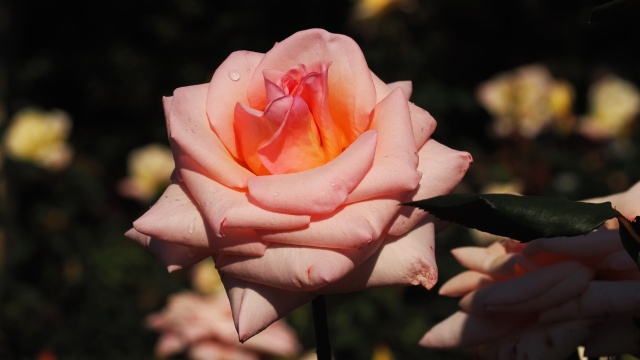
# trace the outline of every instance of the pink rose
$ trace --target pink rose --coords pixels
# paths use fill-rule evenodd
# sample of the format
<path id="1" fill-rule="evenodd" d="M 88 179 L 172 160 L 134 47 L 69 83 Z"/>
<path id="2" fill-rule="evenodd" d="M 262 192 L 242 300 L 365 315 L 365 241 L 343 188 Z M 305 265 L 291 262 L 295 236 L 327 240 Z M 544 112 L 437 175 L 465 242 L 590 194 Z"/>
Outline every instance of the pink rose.
<path id="1" fill-rule="evenodd" d="M 640 273 L 635 263 L 624 249 L 617 230 L 604 228 L 583 236 L 539 239 L 523 244 L 513 240 L 503 240 L 486 247 L 464 247 L 451 250 L 453 255 L 467 270 L 455 276 L 442 285 L 439 294 L 460 298 L 459 304 L 460 310 L 430 329 L 419 342 L 422 346 L 441 349 L 462 348 L 474 348 L 479 359 L 523 358 L 538 359 L 567 359 L 580 345 L 589 357 L 620 355 L 626 353 L 640 354 L 640 329 L 634 325 L 633 318 L 640 316 Z M 630 219 L 640 215 L 640 182 L 627 191 L 606 197 L 586 200 L 592 202 L 611 201 L 614 207 Z"/>
<path id="2" fill-rule="evenodd" d="M 283 357 L 292 358 L 300 353 L 301 347 L 294 331 L 283 319 L 277 321 L 264 331 L 243 344 L 239 343 L 233 321 L 228 298 L 224 294 L 206 295 L 189 292 L 184 292 L 170 296 L 167 307 L 147 317 L 147 326 L 160 333 L 156 346 L 156 355 L 161 358 L 165 358 L 181 353 L 186 353 L 189 359 L 236 359 L 259 360 L 265 354 Z"/>
<path id="3" fill-rule="evenodd" d="M 433 222 L 419 209 L 397 206 L 403 202 L 445 194 L 456 186 L 473 160 L 468 153 L 453 150 L 430 138 L 436 123 L 429 113 L 408 101 L 412 87 L 409 81 L 386 84 L 371 72 L 358 45 L 351 38 L 317 29 L 298 32 L 276 45 L 265 54 L 246 51 L 233 52 L 216 70 L 210 83 L 180 88 L 164 100 L 168 132 L 176 166 L 174 180 L 157 203 L 137 220 L 126 235 L 150 249 L 171 271 L 190 266 L 212 255 L 229 297 L 239 338 L 244 341 L 319 294 L 352 291 L 376 286 L 421 284 L 429 289 L 438 280 L 433 250 L 434 238 Z"/>

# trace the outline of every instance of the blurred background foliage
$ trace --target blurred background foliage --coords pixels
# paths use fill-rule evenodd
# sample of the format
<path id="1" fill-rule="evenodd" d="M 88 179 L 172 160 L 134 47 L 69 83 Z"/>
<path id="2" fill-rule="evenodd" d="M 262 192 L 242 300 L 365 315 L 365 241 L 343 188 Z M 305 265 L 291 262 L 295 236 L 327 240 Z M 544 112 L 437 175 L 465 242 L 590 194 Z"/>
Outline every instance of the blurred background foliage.
<path id="1" fill-rule="evenodd" d="M 456 191 L 482 192 L 503 184 L 505 191 L 554 196 L 577 200 L 624 190 L 640 178 L 637 88 L 640 83 L 640 59 L 634 52 L 640 30 L 638 1 L 531 1 L 402 0 L 388 1 L 260 1 L 150 0 L 94 2 L 4 0 L 0 5 L 0 130 L 5 138 L 1 166 L 0 261 L 0 359 L 152 359 L 157 334 L 144 327 L 145 316 L 164 307 L 169 295 L 190 287 L 187 271 L 168 274 L 159 261 L 122 235 L 153 202 L 154 195 L 136 198 L 122 191 L 122 180 L 130 175 L 129 153 L 147 144 L 167 144 L 161 100 L 178 87 L 207 82 L 218 65 L 234 50 L 268 51 L 272 45 L 299 30 L 315 27 L 349 35 L 359 43 L 372 70 L 384 81 L 413 80 L 413 102 L 431 112 L 439 122 L 434 137 L 448 146 L 473 153 L 475 163 Z M 432 351 L 416 345 L 424 331 L 456 310 L 456 300 L 437 296 L 438 284 L 431 292 L 420 288 L 382 289 L 327 297 L 331 341 L 337 359 L 372 359 L 376 348 L 385 347 L 396 359 L 446 359 L 471 358 L 467 351 Z M 35 109 L 46 114 L 61 110 L 72 125 L 49 142 L 65 142 L 72 154 L 58 167 L 9 149 L 8 131 L 23 109 Z M 453 225 L 439 234 L 437 252 L 441 283 L 461 270 L 449 253 L 450 248 L 478 241 L 471 232 Z M 307 351 L 314 347 L 310 305 L 299 308 L 287 317 Z M 503 88 L 489 97 L 500 100 L 495 107 L 481 101 L 479 87 L 501 73 Z M 593 85 L 611 74 L 625 81 L 596 104 Z M 520 80 L 513 70 L 531 64 L 545 68 L 547 80 Z M 536 131 L 520 132 L 517 124 L 525 118 L 543 123 Z M 583 132 L 582 122 L 596 118 L 602 126 Z M 555 81 L 565 84 L 565 92 L 553 98 Z M 508 124 L 507 131 L 496 131 L 498 121 Z M 621 130 L 606 133 L 615 123 Z"/>

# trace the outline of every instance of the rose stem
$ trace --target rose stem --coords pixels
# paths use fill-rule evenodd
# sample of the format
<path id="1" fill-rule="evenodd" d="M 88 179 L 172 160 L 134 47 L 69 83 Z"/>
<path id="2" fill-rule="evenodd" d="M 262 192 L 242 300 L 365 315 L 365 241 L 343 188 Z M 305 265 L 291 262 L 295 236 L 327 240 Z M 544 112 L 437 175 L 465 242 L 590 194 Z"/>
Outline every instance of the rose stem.
<path id="1" fill-rule="evenodd" d="M 329 340 L 326 310 L 326 305 L 324 295 L 320 295 L 312 300 L 312 305 L 314 325 L 315 330 L 317 359 L 320 360 L 331 360 L 331 348 Z"/>

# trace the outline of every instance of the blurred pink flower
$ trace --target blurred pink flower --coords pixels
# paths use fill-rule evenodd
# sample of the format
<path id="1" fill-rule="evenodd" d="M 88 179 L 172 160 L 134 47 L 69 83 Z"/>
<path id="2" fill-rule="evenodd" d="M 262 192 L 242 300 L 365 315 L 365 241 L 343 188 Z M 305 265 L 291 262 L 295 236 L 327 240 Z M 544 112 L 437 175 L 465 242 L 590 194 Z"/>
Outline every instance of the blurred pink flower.
<path id="1" fill-rule="evenodd" d="M 479 359 L 565 359 L 583 345 L 587 356 L 609 356 L 627 353 L 640 354 L 640 329 L 634 325 L 633 317 L 640 316 L 640 271 L 623 247 L 617 230 L 604 228 L 583 236 L 539 239 L 524 244 L 514 240 L 503 240 L 486 247 L 464 247 L 451 250 L 454 256 L 467 270 L 453 277 L 440 287 L 440 294 L 460 298 L 459 304 L 460 310 L 434 326 L 419 340 L 422 346 L 441 349 L 462 348 L 474 348 Z M 607 197 L 586 200 L 592 202 L 610 201 L 625 217 L 632 218 L 640 214 L 640 182 L 627 191 Z"/>
<path id="2" fill-rule="evenodd" d="M 282 319 L 275 322 L 267 329 L 243 343 L 239 343 L 232 316 L 229 301 L 224 292 L 211 295 L 199 294 L 191 292 L 185 292 L 172 295 L 169 299 L 167 307 L 157 313 L 152 314 L 147 317 L 147 326 L 161 334 L 156 345 L 156 356 L 163 358 L 184 352 L 191 359 L 211 360 L 220 359 L 248 360 L 260 359 L 262 355 L 272 355 L 287 358 L 294 358 L 300 353 L 301 346 L 293 329 Z"/>

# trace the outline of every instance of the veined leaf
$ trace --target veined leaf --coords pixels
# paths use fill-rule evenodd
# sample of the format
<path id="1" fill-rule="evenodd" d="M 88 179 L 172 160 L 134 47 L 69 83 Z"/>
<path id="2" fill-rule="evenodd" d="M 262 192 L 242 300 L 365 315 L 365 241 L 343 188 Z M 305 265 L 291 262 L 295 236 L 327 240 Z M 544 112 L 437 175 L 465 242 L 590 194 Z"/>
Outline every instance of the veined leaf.
<path id="1" fill-rule="evenodd" d="M 607 220 L 619 215 L 610 202 L 598 203 L 579 202 L 556 198 L 537 196 L 524 196 L 508 194 L 450 194 L 402 204 L 420 208 L 443 220 L 455 223 L 482 231 L 518 240 L 524 242 L 545 237 L 570 236 L 583 235 L 599 227 Z"/>

